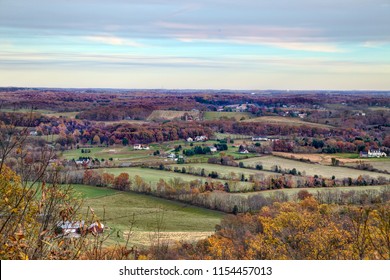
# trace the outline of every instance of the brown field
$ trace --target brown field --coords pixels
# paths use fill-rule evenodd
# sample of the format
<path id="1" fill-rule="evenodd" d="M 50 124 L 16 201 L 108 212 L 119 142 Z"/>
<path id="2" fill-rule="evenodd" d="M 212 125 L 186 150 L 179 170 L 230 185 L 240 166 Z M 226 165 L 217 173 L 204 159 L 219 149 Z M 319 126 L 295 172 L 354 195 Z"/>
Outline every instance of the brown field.
<path id="1" fill-rule="evenodd" d="M 197 111 L 179 111 L 161 110 L 156 110 L 152 112 L 147 119 L 148 121 L 159 120 L 170 120 L 179 119 L 187 113 L 195 119 L 199 119 L 200 117 L 200 113 Z"/>
<path id="2" fill-rule="evenodd" d="M 334 127 L 328 125 L 315 123 L 306 122 L 300 119 L 296 118 L 287 117 L 273 116 L 263 116 L 265 117 L 261 117 L 245 120 L 242 122 L 253 122 L 269 124 L 287 125 L 294 126 L 299 126 L 304 125 L 312 127 L 325 128 L 332 128 Z"/>
<path id="3" fill-rule="evenodd" d="M 390 158 L 361 158 L 357 155 L 351 154 L 299 154 L 280 152 L 273 152 L 274 155 L 290 159 L 302 159 L 309 160 L 313 163 L 318 163 L 324 165 L 331 165 L 332 158 L 336 158 L 340 161 L 341 165 L 350 166 L 355 166 L 357 163 L 362 162 L 369 163 L 375 168 L 379 170 L 385 170 L 390 171 Z"/>
<path id="4" fill-rule="evenodd" d="M 374 160 L 368 160 L 370 161 L 365 160 L 364 162 L 366 162 L 371 165 L 376 169 L 379 170 L 386 171 L 390 172 L 390 159 L 388 160 L 378 160 L 372 159 Z M 347 163 L 344 165 L 353 167 L 357 165 L 357 163 L 355 162 L 351 163 Z"/>
<path id="5" fill-rule="evenodd" d="M 189 243 L 193 243 L 201 239 L 205 239 L 215 233 L 211 231 L 209 232 L 161 232 L 159 233 L 147 231 L 133 231 L 130 235 L 131 244 L 135 244 L 143 246 L 149 246 L 157 242 L 158 238 L 160 240 L 160 244 L 164 244 L 173 245 L 177 242 L 182 241 Z M 127 241 L 129 231 L 125 231 L 123 234 L 123 239 Z"/>
<path id="6" fill-rule="evenodd" d="M 350 163 L 355 163 L 358 161 L 355 159 L 345 158 L 341 158 L 331 154 L 299 154 L 280 152 L 273 152 L 274 155 L 286 158 L 296 159 L 300 159 L 309 160 L 313 163 L 317 163 L 325 165 L 330 165 L 332 161 L 333 160 L 330 159 L 335 158 L 339 159 L 341 163 L 345 164 Z"/>

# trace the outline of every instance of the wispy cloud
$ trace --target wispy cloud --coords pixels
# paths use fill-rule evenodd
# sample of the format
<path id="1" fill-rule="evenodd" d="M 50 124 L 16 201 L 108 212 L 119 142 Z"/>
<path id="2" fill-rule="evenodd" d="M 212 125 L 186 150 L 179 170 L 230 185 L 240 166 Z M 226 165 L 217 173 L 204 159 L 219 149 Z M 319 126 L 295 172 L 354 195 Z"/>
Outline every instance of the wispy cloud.
<path id="1" fill-rule="evenodd" d="M 236 25 L 226 25 L 220 28 L 211 29 L 206 25 L 187 24 L 171 22 L 157 22 L 158 27 L 165 29 L 167 34 L 171 34 L 173 38 L 182 42 L 191 43 L 197 42 L 210 43 L 236 44 L 247 45 L 261 45 L 296 51 L 318 52 L 331 53 L 344 52 L 345 50 L 333 43 L 328 42 L 320 37 L 322 31 L 309 28 L 278 26 Z"/>
<path id="2" fill-rule="evenodd" d="M 362 46 L 366 48 L 378 48 L 383 46 L 386 45 L 386 42 L 378 41 L 367 41 L 362 44 Z"/>
<path id="3" fill-rule="evenodd" d="M 336 53 L 343 52 L 347 51 L 331 43 L 321 43 L 299 42 L 273 42 L 271 43 L 261 43 L 264 45 L 268 45 L 274 47 L 285 49 L 299 51 L 316 52 L 331 53 Z"/>
<path id="4" fill-rule="evenodd" d="M 89 41 L 96 42 L 108 45 L 119 46 L 139 47 L 144 47 L 144 44 L 131 40 L 118 37 L 109 35 L 105 35 L 107 36 L 88 36 L 82 37 L 85 39 Z"/>

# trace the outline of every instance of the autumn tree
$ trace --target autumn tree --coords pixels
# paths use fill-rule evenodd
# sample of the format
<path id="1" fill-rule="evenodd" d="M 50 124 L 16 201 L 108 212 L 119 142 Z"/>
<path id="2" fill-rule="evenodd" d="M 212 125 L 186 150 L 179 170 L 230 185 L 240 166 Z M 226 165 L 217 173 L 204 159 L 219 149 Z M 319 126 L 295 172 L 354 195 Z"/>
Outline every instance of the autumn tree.
<path id="1" fill-rule="evenodd" d="M 120 173 L 116 178 L 115 176 L 114 185 L 113 183 L 114 188 L 119 190 L 122 191 L 126 191 L 130 189 L 131 182 L 129 178 L 129 174 L 127 173 Z"/>

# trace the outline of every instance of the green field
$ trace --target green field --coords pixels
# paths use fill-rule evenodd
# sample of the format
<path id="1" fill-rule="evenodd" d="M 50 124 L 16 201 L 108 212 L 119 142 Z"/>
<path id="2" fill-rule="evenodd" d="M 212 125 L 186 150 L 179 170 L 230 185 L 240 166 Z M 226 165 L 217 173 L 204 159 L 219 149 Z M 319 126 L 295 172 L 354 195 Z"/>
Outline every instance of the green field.
<path id="1" fill-rule="evenodd" d="M 88 153 L 81 153 L 82 148 L 78 149 L 68 150 L 63 153 L 63 157 L 69 160 L 72 159 L 77 159 L 80 157 L 88 157 L 108 160 L 109 158 L 118 159 L 134 159 L 147 158 L 154 150 L 135 150 L 131 147 L 127 147 L 121 146 L 114 147 L 100 147 L 86 148 L 92 152 Z"/>
<path id="2" fill-rule="evenodd" d="M 262 175 L 266 176 L 273 175 L 278 175 L 275 173 L 271 172 L 248 169 L 223 165 L 213 164 L 201 163 L 203 164 L 186 164 L 176 165 L 174 166 L 183 167 L 183 166 L 188 170 L 192 169 L 191 168 L 196 170 L 204 168 L 207 175 L 208 174 L 212 172 L 213 170 L 222 176 L 226 176 L 230 178 L 232 176 L 236 178 L 239 178 L 243 173 L 247 179 L 251 175 Z"/>
<path id="3" fill-rule="evenodd" d="M 172 240 L 189 239 L 197 239 L 206 237 L 214 231 L 215 225 L 219 223 L 224 214 L 218 211 L 214 211 L 192 206 L 185 204 L 166 200 L 146 195 L 137 194 L 129 192 L 120 192 L 110 189 L 81 185 L 74 185 L 75 192 L 79 192 L 85 197 L 84 210 L 84 214 L 89 207 L 93 208 L 95 213 L 110 230 L 112 234 L 110 237 L 110 243 L 117 242 L 124 243 L 129 228 L 134 215 L 135 222 L 133 227 L 134 235 L 130 240 L 130 244 L 141 245 L 146 245 L 150 243 L 149 237 L 153 234 L 156 229 L 157 220 L 162 220 L 162 231 L 169 235 L 168 239 Z"/>
<path id="4" fill-rule="evenodd" d="M 75 192 L 79 193 L 85 199 L 100 198 L 121 193 L 121 192 L 118 191 L 113 189 L 103 188 L 79 184 L 73 184 L 72 186 Z"/>
<path id="5" fill-rule="evenodd" d="M 225 184 L 226 180 L 218 179 L 212 179 L 205 177 L 168 171 L 157 170 L 153 169 L 145 168 L 129 167 L 131 168 L 113 168 L 101 169 L 108 173 L 114 174 L 116 176 L 122 173 L 128 173 L 131 178 L 137 175 L 144 179 L 146 183 L 156 184 L 161 179 L 168 181 L 172 179 L 179 178 L 186 182 L 194 181 L 195 180 L 200 180 L 201 182 L 205 182 L 208 180 L 219 181 Z M 239 186 L 243 188 L 247 188 L 251 186 L 251 184 L 247 182 L 239 182 Z M 184 165 L 173 165 L 181 169 Z M 200 166 L 204 166 L 201 163 Z"/>
<path id="6" fill-rule="evenodd" d="M 246 165 L 250 165 L 254 166 L 257 164 L 262 164 L 264 169 L 270 170 L 272 166 L 277 165 L 284 169 L 291 169 L 295 168 L 303 174 L 307 175 L 312 176 L 316 175 L 328 178 L 334 176 L 338 179 L 348 178 L 346 177 L 356 178 L 362 175 L 368 175 L 375 178 L 381 176 L 386 178 L 390 178 L 390 175 L 374 172 L 359 170 L 343 167 L 337 167 L 325 165 L 307 163 L 283 158 L 274 156 L 265 156 L 263 157 L 259 157 L 247 159 L 241 161 Z"/>
<path id="7" fill-rule="evenodd" d="M 251 118 L 253 118 L 253 116 L 251 113 L 245 112 L 213 112 L 209 111 L 204 113 L 204 120 L 212 120 L 229 119 L 233 118 L 237 121 L 243 120 L 247 120 Z"/>
<path id="8" fill-rule="evenodd" d="M 143 178 L 147 183 L 151 183 L 155 184 L 161 179 L 168 180 L 176 178 L 180 178 L 187 182 L 194 180 L 199 180 L 206 181 L 207 178 L 200 177 L 187 174 L 178 173 L 166 171 L 152 169 L 146 168 L 131 167 L 127 168 L 111 168 L 103 169 L 105 172 L 113 174 L 117 176 L 121 173 L 128 173 L 131 178 L 137 175 Z"/>

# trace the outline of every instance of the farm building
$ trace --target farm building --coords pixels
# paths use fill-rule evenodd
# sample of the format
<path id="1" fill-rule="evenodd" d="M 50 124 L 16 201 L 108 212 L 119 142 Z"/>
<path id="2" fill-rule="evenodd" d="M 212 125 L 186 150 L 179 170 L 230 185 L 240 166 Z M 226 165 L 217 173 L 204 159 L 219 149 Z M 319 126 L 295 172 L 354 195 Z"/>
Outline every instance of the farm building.
<path id="1" fill-rule="evenodd" d="M 176 158 L 176 155 L 173 153 L 171 153 L 166 157 L 172 159 Z"/>
<path id="2" fill-rule="evenodd" d="M 196 142 L 207 141 L 208 140 L 207 136 L 201 135 L 203 136 L 196 136 L 195 139 Z"/>
<path id="3" fill-rule="evenodd" d="M 269 141 L 268 137 L 266 136 L 253 136 L 252 139 L 252 141 Z"/>
<path id="4" fill-rule="evenodd" d="M 135 144 L 133 147 L 134 150 L 149 150 L 150 148 L 148 146 L 140 144 Z"/>
<path id="5" fill-rule="evenodd" d="M 65 237 L 65 236 L 70 238 L 71 237 L 80 237 L 80 228 L 83 228 L 85 223 L 84 221 L 61 221 L 63 222 L 59 222 L 57 225 L 56 233 Z"/>
<path id="6" fill-rule="evenodd" d="M 381 151 L 382 150 L 370 150 L 372 149 L 368 150 L 368 152 L 360 152 L 360 157 L 365 158 L 369 158 L 378 157 L 376 158 L 383 157 L 387 157 L 387 154 L 386 153 Z"/>
<path id="7" fill-rule="evenodd" d="M 193 142 L 194 141 L 193 138 L 189 137 L 188 137 L 186 141 L 189 142 Z"/>
<path id="8" fill-rule="evenodd" d="M 104 224 L 103 224 L 99 222 L 95 222 L 91 224 L 88 228 L 88 232 L 92 233 L 93 234 L 98 234 L 103 233 L 104 229 Z"/>

